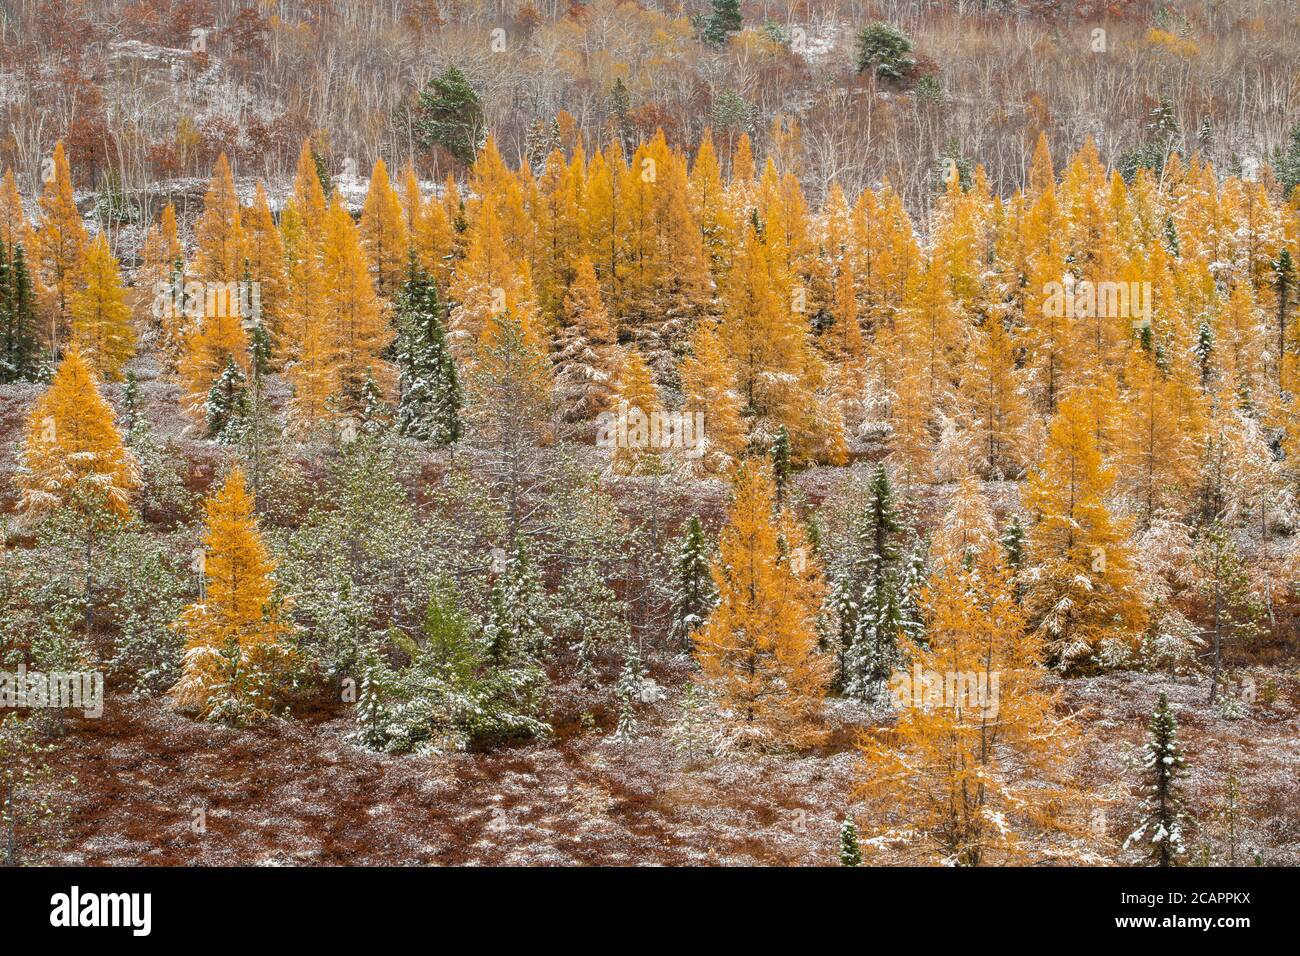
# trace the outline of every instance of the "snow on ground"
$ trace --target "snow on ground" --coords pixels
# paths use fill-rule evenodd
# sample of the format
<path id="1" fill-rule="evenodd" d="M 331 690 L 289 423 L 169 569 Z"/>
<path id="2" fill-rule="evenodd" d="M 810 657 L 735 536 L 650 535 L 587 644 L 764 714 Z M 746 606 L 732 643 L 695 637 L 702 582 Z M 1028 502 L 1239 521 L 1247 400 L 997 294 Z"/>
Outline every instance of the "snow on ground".
<path id="1" fill-rule="evenodd" d="M 276 719 L 248 731 L 214 727 L 170 713 L 159 702 L 112 698 L 103 720 L 78 720 L 60 744 L 56 766 L 78 778 L 67 842 L 52 855 L 56 862 L 75 864 L 355 864 L 504 865 L 651 864 L 834 865 L 840 819 L 852 806 L 851 789 L 862 768 L 852 745 L 853 727 L 865 714 L 850 704 L 829 708 L 838 730 L 830 747 L 805 755 L 731 755 L 688 763 L 665 739 L 674 703 L 658 704 L 642 716 L 643 736 L 626 744 L 612 741 L 610 727 L 562 734 L 553 743 L 439 757 L 377 755 L 350 743 L 351 717 L 342 709 L 320 721 Z M 1300 780 L 1300 753 L 1295 746 L 1300 687 L 1293 673 L 1259 673 L 1280 685 L 1279 699 L 1267 705 L 1256 702 L 1247 718 L 1229 721 L 1204 704 L 1206 680 L 1128 673 L 1060 682 L 1069 709 L 1077 710 L 1091 739 L 1086 762 L 1090 783 L 1114 800 L 1103 819 L 1107 835 L 1117 845 L 1134 822 L 1136 775 L 1127 754 L 1143 740 L 1145 722 L 1160 689 L 1169 693 L 1180 720 L 1180 734 L 1191 770 L 1188 801 L 1204 823 L 1204 837 L 1219 846 L 1215 815 L 1229 761 L 1235 762 L 1242 784 L 1240 850 L 1249 861 L 1257 848 L 1267 866 L 1300 864 L 1300 807 L 1293 797 Z M 1136 853 L 1119 853 L 1119 862 L 1137 863 Z"/>

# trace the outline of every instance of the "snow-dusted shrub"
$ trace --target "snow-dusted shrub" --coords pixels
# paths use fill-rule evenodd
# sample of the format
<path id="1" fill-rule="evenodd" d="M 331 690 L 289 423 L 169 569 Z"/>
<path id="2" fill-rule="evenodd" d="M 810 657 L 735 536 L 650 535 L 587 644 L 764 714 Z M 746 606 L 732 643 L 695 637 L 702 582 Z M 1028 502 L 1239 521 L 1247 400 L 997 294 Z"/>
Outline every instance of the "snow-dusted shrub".
<path id="1" fill-rule="evenodd" d="M 550 735 L 551 727 L 536 716 L 547 677 L 534 658 L 522 652 L 498 653 L 492 642 L 459 611 L 453 598 L 436 592 L 429 604 L 418 641 L 393 628 L 387 635 L 394 651 L 407 659 L 406 665 L 391 665 L 383 647 L 373 644 L 363 650 L 361 661 L 361 690 L 357 706 L 357 739 L 368 747 L 389 752 L 442 752 L 465 749 L 472 744 Z"/>
<path id="2" fill-rule="evenodd" d="M 300 640 L 305 654 L 328 674 L 346 673 L 355 665 L 361 645 L 367 636 L 398 624 L 412 630 L 419 624 L 441 552 L 428 546 L 427 531 L 402 481 L 409 470 L 397 447 L 377 438 L 363 437 L 346 450 L 300 527 L 276 534 L 281 560 L 276 576 L 285 591 L 294 595 L 293 618 L 302 627 Z"/>
<path id="3" fill-rule="evenodd" d="M 1227 720 L 1237 720 L 1244 719 L 1249 714 L 1249 707 L 1246 701 L 1232 693 L 1221 693 L 1216 700 L 1216 705 L 1220 718 Z"/>
<path id="4" fill-rule="evenodd" d="M 1133 665 L 1135 656 L 1132 646 L 1129 641 L 1115 637 L 1102 639 L 1097 650 L 1096 659 L 1099 666 L 1104 670 L 1117 670 L 1129 668 Z"/>
<path id="5" fill-rule="evenodd" d="M 87 641 L 87 576 L 84 527 L 70 511 L 53 514 L 37 527 L 35 548 L 10 548 L 0 564 L 0 666 L 22 660 L 33 670 L 107 665 L 131 687 L 161 691 L 175 679 L 183 643 L 170 627 L 190 591 L 189 556 L 176 541 L 148 533 L 138 521 L 101 528 L 90 570 L 91 640 Z"/>
<path id="6" fill-rule="evenodd" d="M 1176 609 L 1157 607 L 1152 616 L 1152 625 L 1143 636 L 1137 657 L 1143 670 L 1160 671 L 1175 674 L 1190 674 L 1199 670 L 1197 658 L 1205 643 L 1199 634 L 1195 625 Z"/>

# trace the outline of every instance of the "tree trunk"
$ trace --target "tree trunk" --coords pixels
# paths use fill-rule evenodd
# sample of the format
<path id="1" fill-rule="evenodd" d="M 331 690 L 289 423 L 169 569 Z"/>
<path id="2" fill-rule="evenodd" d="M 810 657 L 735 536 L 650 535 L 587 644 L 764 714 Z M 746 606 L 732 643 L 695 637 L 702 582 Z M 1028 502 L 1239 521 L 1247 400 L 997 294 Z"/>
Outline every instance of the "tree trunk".
<path id="1" fill-rule="evenodd" d="M 88 641 L 92 639 L 94 624 L 93 571 L 94 519 L 91 515 L 87 520 L 87 532 L 85 554 L 85 600 L 86 604 L 85 613 L 85 625 L 86 637 Z"/>

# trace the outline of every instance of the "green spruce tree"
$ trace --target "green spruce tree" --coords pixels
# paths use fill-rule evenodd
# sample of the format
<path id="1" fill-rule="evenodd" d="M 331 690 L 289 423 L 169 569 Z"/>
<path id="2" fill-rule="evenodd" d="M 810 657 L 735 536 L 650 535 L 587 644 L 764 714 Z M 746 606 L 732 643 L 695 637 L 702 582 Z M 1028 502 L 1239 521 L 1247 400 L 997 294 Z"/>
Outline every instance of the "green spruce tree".
<path id="1" fill-rule="evenodd" d="M 436 287 L 431 277 L 412 257 L 407 280 L 398 299 L 399 336 L 396 345 L 396 357 L 400 372 L 400 396 L 396 416 L 396 427 L 401 434 L 439 445 L 448 445 L 457 441 L 461 434 L 460 411 L 462 399 L 455 363 L 448 348 L 442 318 L 442 308 Z"/>
<path id="2" fill-rule="evenodd" d="M 541 583 L 523 542 L 519 541 L 507 559 L 505 568 L 494 582 L 489 597 L 489 615 L 484 630 L 488 657 L 495 665 L 525 661 L 540 664 L 549 644 L 549 638 L 542 625 L 546 615 L 545 598 Z"/>
<path id="3" fill-rule="evenodd" d="M 856 867 L 861 865 L 862 859 L 856 826 L 851 816 L 846 814 L 840 829 L 840 863 L 844 866 Z"/>
<path id="4" fill-rule="evenodd" d="M 739 32 L 744 22 L 740 7 L 740 0 L 712 0 L 710 13 L 704 23 L 702 38 L 705 43 L 715 46 L 724 45 L 731 34 Z"/>
<path id="5" fill-rule="evenodd" d="M 852 642 L 845 656 L 844 690 L 862 700 L 876 697 L 884 683 L 901 662 L 897 641 L 899 629 L 914 624 L 907 614 L 909 602 L 914 598 L 912 577 L 919 573 L 915 554 L 910 554 L 905 564 L 899 540 L 904 528 L 887 470 L 878 464 L 868 485 L 866 504 L 857 521 L 856 538 L 857 550 L 848 572 L 852 579 L 842 587 L 858 593 L 856 621 Z"/>
<path id="6" fill-rule="evenodd" d="M 228 355 L 226 366 L 210 388 L 205 405 L 207 436 L 223 444 L 237 443 L 242 437 L 242 429 L 248 414 L 247 379 L 242 369 Z"/>
<path id="7" fill-rule="evenodd" d="M 634 642 L 629 642 L 625 656 L 625 661 L 616 688 L 616 695 L 619 701 L 619 715 L 614 740 L 626 741 L 634 738 L 637 734 L 636 706 L 640 699 L 642 688 L 647 672 Z"/>
<path id="8" fill-rule="evenodd" d="M 770 451 L 776 494 L 775 504 L 778 511 L 784 506 L 784 493 L 793 471 L 791 460 L 791 448 L 788 430 L 783 424 L 779 429 Z"/>
<path id="9" fill-rule="evenodd" d="M 1186 854 L 1185 831 L 1187 821 L 1182 784 L 1187 772 L 1186 762 L 1177 738 L 1177 723 L 1166 694 L 1161 692 L 1148 726 L 1149 738 L 1144 748 L 1143 765 L 1145 795 L 1142 820 L 1125 842 L 1125 847 L 1141 843 L 1147 846 L 1147 856 L 1152 865 L 1164 867 L 1174 866 Z"/>
<path id="10" fill-rule="evenodd" d="M 0 242 L 0 384 L 35 380 L 39 373 L 39 346 L 38 342 L 36 304 L 24 251 L 21 243 L 15 243 L 9 250 Z"/>
<path id="11" fill-rule="evenodd" d="M 414 125 L 421 144 L 426 147 L 439 145 L 466 166 L 472 164 L 482 141 L 486 128 L 483 111 L 477 94 L 462 71 L 452 65 L 438 76 L 432 79 L 419 96 L 418 110 Z"/>
<path id="12" fill-rule="evenodd" d="M 716 595 L 710 571 L 709 549 L 699 517 L 692 517 L 678 547 L 673 567 L 674 582 L 673 615 L 671 634 L 674 640 L 689 647 L 692 633 L 703 624 L 716 599 Z"/>

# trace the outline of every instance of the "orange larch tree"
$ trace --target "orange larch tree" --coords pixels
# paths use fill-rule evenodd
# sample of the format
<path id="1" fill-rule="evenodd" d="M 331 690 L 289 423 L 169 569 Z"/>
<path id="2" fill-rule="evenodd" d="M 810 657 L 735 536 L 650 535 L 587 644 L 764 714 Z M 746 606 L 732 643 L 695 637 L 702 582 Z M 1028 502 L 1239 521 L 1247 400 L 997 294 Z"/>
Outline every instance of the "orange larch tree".
<path id="1" fill-rule="evenodd" d="M 20 493 L 20 508 L 31 517 L 60 508 L 103 509 L 121 518 L 128 514 L 130 494 L 139 486 L 138 468 L 115 425 L 112 409 L 100 393 L 98 380 L 90 363 L 73 347 L 68 350 L 47 390 L 34 403 L 27 419 L 20 469 L 15 479 Z"/>
<path id="2" fill-rule="evenodd" d="M 1071 760 L 1080 738 L 1073 723 L 1056 715 L 1057 695 L 1045 690 L 1039 638 L 1026 630 L 1010 571 L 986 550 L 973 565 L 950 559 L 922 593 L 925 641 L 905 639 L 912 668 L 896 674 L 889 684 L 898 716 L 890 725 L 865 732 L 859 744 L 862 756 L 860 784 L 855 794 L 867 807 L 858 820 L 880 862 L 904 861 L 930 865 L 969 866 L 1013 864 L 1044 857 L 1097 862 L 1101 855 L 1077 853 L 1069 840 L 1044 841 L 1044 837 L 1083 837 L 1093 804 L 1073 775 Z"/>
<path id="3" fill-rule="evenodd" d="M 360 242 L 357 228 L 337 194 L 327 212 L 322 257 L 323 270 L 326 283 L 326 315 L 335 332 L 338 360 L 338 393 L 339 411 L 349 414 L 360 411 L 366 382 L 371 379 L 386 396 L 391 390 L 395 376 L 391 366 L 381 355 L 395 336 L 387 323 L 383 304 L 376 293 Z"/>
<path id="4" fill-rule="evenodd" d="M 92 364 L 98 374 L 111 381 L 120 380 L 123 366 L 134 354 L 135 340 L 131 312 L 116 260 L 111 252 L 105 235 L 101 232 L 90 245 L 82 267 L 83 286 L 74 293 L 71 305 L 73 342 L 84 358 Z"/>
<path id="5" fill-rule="evenodd" d="M 206 532 L 201 553 L 204 587 L 199 600 L 185 608 L 175 626 L 187 641 L 180 679 L 169 693 L 177 709 L 208 719 L 241 723 L 269 715 L 279 677 L 291 656 L 287 641 L 292 632 L 283 604 L 274 599 L 274 564 L 262 540 L 242 468 L 234 466 L 220 488 L 207 502 Z"/>
<path id="6" fill-rule="evenodd" d="M 238 281 L 242 276 L 244 269 L 245 250 L 241 209 L 229 162 L 223 152 L 218 159 L 204 199 L 204 210 L 195 226 L 195 253 L 193 267 L 195 275 L 206 282 L 225 283 Z"/>
<path id="7" fill-rule="evenodd" d="M 402 284 L 408 261 L 410 237 L 400 199 L 392 185 L 384 159 L 378 158 L 374 165 L 360 222 L 361 241 L 374 279 L 375 290 L 380 296 L 391 298 Z"/>
<path id="8" fill-rule="evenodd" d="M 70 329 L 72 298 L 81 281 L 81 270 L 89 240 L 74 198 L 71 174 L 61 140 L 55 146 L 52 158 L 52 174 L 46 181 L 39 202 L 43 220 L 38 235 L 40 278 L 46 291 L 46 310 L 49 322 L 47 345 L 56 356 Z"/>
<path id="9" fill-rule="evenodd" d="M 831 662 L 818 648 L 815 607 L 809 605 L 798 563 L 782 552 L 773 506 L 775 490 L 770 471 L 762 461 L 750 460 L 739 470 L 733 500 L 711 572 L 719 599 L 707 622 L 692 636 L 704 681 L 716 692 L 724 718 L 742 743 L 761 747 L 808 746 L 823 739 L 820 711 L 830 678 Z M 812 560 L 804 553 L 799 561 Z"/>

